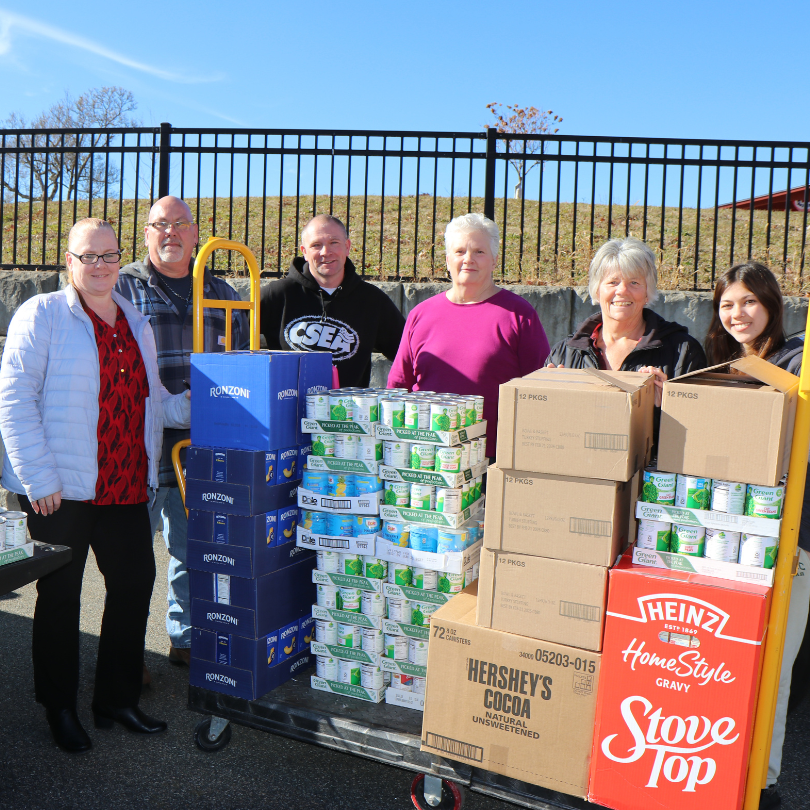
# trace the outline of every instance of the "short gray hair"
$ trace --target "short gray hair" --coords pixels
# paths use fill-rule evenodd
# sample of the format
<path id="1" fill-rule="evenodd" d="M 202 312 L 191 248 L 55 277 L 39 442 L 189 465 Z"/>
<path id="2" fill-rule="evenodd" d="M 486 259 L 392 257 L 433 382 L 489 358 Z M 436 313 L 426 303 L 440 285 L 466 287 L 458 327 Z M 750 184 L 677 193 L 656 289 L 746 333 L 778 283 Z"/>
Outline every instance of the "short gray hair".
<path id="1" fill-rule="evenodd" d="M 642 241 L 632 236 L 624 238 L 613 238 L 599 248 L 592 261 L 589 269 L 588 290 L 593 304 L 598 305 L 598 288 L 607 273 L 618 270 L 624 278 L 642 277 L 645 281 L 647 289 L 647 304 L 653 303 L 658 298 L 656 257 L 652 250 Z"/>
<path id="2" fill-rule="evenodd" d="M 489 238 L 493 260 L 497 260 L 500 240 L 498 227 L 495 222 L 479 213 L 468 213 L 451 220 L 445 228 L 445 250 L 447 254 L 450 237 L 456 234 L 464 234 L 477 231 L 485 232 Z"/>

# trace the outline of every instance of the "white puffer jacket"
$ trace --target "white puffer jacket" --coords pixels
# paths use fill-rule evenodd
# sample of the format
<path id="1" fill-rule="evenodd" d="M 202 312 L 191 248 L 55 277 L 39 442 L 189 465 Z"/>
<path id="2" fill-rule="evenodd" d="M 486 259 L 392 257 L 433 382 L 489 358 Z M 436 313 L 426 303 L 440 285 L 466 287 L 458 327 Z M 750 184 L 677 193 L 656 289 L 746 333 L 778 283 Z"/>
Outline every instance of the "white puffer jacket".
<path id="1" fill-rule="evenodd" d="M 10 322 L 0 373 L 0 428 L 6 452 L 0 484 L 9 490 L 35 500 L 60 491 L 63 499 L 93 500 L 98 472 L 99 358 L 93 325 L 72 285 L 58 292 L 35 296 L 21 305 Z M 145 406 L 144 440 L 148 459 L 148 486 L 157 488 L 163 427 L 188 428 L 190 419 L 190 402 L 184 393 L 172 396 L 160 382 L 155 341 L 149 318 L 140 314 L 127 300 L 113 291 L 113 299 L 125 314 L 144 361 L 150 394 Z"/>

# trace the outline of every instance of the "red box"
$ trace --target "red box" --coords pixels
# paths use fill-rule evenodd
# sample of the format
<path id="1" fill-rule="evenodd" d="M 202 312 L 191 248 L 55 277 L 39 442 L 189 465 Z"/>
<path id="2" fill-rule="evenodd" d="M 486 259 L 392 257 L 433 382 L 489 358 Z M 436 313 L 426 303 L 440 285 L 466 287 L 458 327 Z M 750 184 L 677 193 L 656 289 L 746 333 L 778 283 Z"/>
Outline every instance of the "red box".
<path id="1" fill-rule="evenodd" d="M 762 649 L 770 604 L 770 588 L 673 571 L 634 566 L 627 553 L 611 572 L 588 800 L 616 810 L 707 810 L 737 810 L 742 806 Z"/>

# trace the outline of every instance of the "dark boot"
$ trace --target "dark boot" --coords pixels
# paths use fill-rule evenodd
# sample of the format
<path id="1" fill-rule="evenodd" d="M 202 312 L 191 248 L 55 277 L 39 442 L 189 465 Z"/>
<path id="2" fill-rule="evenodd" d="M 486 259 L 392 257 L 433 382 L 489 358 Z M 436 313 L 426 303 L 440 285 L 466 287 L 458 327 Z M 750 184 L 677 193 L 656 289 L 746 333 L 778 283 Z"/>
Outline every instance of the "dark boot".
<path id="1" fill-rule="evenodd" d="M 112 708 L 93 706 L 94 721 L 96 728 L 107 729 L 111 728 L 114 722 L 118 722 L 133 733 L 152 734 L 163 732 L 168 728 L 166 722 L 154 719 L 144 714 L 138 707 L 126 708 Z"/>
<path id="2" fill-rule="evenodd" d="M 46 718 L 51 730 L 54 740 L 61 749 L 69 753 L 83 753 L 92 749 L 92 742 L 80 723 L 75 709 L 46 709 Z"/>

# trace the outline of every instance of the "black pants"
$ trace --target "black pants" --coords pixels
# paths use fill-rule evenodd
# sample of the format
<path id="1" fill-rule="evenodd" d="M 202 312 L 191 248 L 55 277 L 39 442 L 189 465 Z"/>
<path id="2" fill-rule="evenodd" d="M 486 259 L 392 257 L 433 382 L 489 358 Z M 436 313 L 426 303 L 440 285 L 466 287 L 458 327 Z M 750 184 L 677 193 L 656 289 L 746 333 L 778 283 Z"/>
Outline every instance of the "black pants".
<path id="1" fill-rule="evenodd" d="M 27 498 L 20 495 L 21 508 L 27 513 L 29 530 L 34 540 L 71 547 L 73 555 L 69 564 L 38 580 L 32 646 L 36 701 L 51 709 L 76 708 L 79 679 L 79 636 L 82 581 L 88 550 L 92 547 L 107 590 L 98 649 L 93 706 L 127 708 L 136 707 L 140 696 L 146 626 L 155 574 L 155 565 L 147 504 L 127 505 L 95 505 L 79 501 L 63 500 L 59 509 L 48 517 L 34 513 Z"/>

